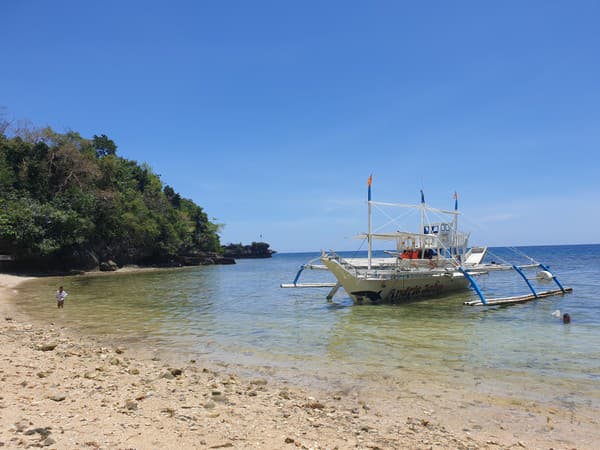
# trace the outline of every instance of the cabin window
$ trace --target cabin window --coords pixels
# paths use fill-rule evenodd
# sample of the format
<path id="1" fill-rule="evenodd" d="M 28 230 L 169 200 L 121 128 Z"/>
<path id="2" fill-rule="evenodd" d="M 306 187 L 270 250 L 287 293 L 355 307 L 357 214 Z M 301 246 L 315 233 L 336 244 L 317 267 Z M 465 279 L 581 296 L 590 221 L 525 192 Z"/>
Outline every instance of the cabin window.
<path id="1" fill-rule="evenodd" d="M 432 228 L 432 232 L 433 234 L 437 234 L 439 231 L 439 227 L 437 225 L 433 225 Z"/>
<path id="2" fill-rule="evenodd" d="M 429 234 L 430 229 L 429 226 L 424 226 L 424 234 Z"/>

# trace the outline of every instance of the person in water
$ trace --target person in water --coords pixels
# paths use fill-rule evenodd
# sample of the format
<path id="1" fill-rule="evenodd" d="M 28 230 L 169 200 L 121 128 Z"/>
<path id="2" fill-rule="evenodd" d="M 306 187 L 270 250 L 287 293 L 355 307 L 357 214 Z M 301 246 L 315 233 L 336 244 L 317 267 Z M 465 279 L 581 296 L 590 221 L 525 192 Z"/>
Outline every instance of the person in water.
<path id="1" fill-rule="evenodd" d="M 68 295 L 66 291 L 64 291 L 63 286 L 60 286 L 56 293 L 57 305 L 58 308 L 64 308 L 64 301 L 67 295 Z"/>

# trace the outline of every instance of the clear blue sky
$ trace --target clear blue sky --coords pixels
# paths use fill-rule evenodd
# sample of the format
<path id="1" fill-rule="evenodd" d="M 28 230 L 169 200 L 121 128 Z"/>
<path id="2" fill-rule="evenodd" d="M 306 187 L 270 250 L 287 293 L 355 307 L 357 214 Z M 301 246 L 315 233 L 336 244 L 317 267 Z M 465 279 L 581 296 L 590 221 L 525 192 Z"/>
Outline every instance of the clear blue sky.
<path id="1" fill-rule="evenodd" d="M 373 172 L 373 198 L 384 201 L 418 202 L 421 186 L 431 204 L 450 208 L 453 190 L 458 190 L 467 225 L 472 225 L 474 243 L 505 244 L 600 243 L 600 1 L 413 2 L 389 1 L 234 1 L 230 2 L 172 1 L 33 1 L 5 0 L 2 7 L 0 101 L 12 119 L 28 119 L 40 126 L 50 125 L 58 131 L 75 130 L 88 137 L 104 133 L 117 142 L 120 156 L 149 163 L 167 184 L 202 206 L 210 216 L 225 224 L 222 242 L 266 240 L 277 250 L 355 249 L 359 243 L 346 238 L 366 229 L 366 179 Z"/>

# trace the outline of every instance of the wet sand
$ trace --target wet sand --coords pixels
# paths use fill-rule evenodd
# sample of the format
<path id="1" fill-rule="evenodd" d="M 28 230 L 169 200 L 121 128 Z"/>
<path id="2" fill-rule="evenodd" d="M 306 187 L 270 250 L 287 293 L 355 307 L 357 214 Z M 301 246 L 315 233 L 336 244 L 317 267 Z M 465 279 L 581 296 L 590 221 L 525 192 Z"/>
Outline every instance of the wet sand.
<path id="1" fill-rule="evenodd" d="M 327 448 L 556 448 L 597 448 L 600 441 L 599 411 L 593 407 L 583 408 L 554 401 L 541 403 L 520 398 L 518 393 L 510 397 L 495 396 L 426 380 L 401 380 L 391 377 L 380 382 L 335 390 L 302 388 L 283 383 L 272 377 L 244 378 L 234 368 L 218 366 L 210 361 L 190 361 L 183 364 L 131 348 L 105 342 L 19 314 L 15 307 L 18 285 L 27 278 L 0 275 L 0 383 L 0 445 L 10 449 L 41 445 L 50 448 Z"/>

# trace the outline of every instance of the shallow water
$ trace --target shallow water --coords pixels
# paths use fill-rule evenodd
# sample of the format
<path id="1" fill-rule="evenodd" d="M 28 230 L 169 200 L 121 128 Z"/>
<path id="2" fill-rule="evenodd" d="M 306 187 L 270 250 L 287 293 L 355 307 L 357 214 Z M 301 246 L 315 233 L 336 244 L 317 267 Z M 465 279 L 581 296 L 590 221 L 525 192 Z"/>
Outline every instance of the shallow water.
<path id="1" fill-rule="evenodd" d="M 325 300 L 327 289 L 279 289 L 280 283 L 291 282 L 299 266 L 318 254 L 279 254 L 268 260 L 239 260 L 237 265 L 196 267 L 177 270 L 78 277 L 40 279 L 22 286 L 18 304 L 23 311 L 37 318 L 124 343 L 140 343 L 183 358 L 208 358 L 213 361 L 241 365 L 250 371 L 268 366 L 276 369 L 277 376 L 308 385 L 336 381 L 351 383 L 376 383 L 387 376 L 431 379 L 446 383 L 471 385 L 476 390 L 504 395 L 515 393 L 527 398 L 599 406 L 600 399 L 600 245 L 519 248 L 526 253 L 550 266 L 564 284 L 573 287 L 575 293 L 518 305 L 490 308 L 466 307 L 461 302 L 475 298 L 471 292 L 401 305 L 354 306 L 341 289 L 332 304 Z M 505 295 L 527 292 L 527 287 L 517 274 L 479 280 L 489 293 Z M 54 295 L 57 285 L 63 283 L 68 293 L 64 310 L 56 310 Z M 327 272 L 313 271 L 305 274 L 305 279 L 331 281 Z M 570 314 L 573 322 L 566 326 L 551 313 L 557 309 Z M 511 253 L 506 249 L 494 249 L 489 258 L 499 261 Z"/>

